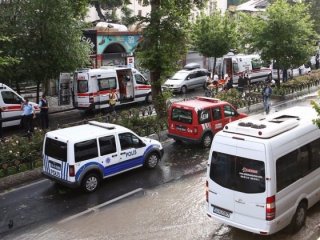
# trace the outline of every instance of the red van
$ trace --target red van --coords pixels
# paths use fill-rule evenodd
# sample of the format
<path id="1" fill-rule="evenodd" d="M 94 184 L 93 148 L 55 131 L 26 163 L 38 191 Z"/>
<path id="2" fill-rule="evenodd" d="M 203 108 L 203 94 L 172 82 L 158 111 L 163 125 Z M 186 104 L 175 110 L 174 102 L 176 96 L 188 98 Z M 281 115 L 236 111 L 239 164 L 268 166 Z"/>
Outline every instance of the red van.
<path id="1" fill-rule="evenodd" d="M 222 129 L 227 123 L 246 117 L 247 115 L 243 113 L 239 113 L 234 106 L 227 102 L 218 99 L 205 97 L 196 97 L 195 99 L 173 103 L 168 111 L 168 137 L 172 138 L 177 141 L 185 141 L 195 143 L 200 143 L 205 147 L 210 147 L 214 134 Z"/>

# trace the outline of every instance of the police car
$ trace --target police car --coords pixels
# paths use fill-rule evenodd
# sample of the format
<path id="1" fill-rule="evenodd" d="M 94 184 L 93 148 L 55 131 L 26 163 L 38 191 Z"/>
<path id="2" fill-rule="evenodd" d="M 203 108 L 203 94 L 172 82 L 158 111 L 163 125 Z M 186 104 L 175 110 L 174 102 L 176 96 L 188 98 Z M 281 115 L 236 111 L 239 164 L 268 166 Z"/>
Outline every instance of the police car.
<path id="1" fill-rule="evenodd" d="M 143 166 L 150 169 L 155 168 L 163 156 L 163 147 L 159 141 L 144 137 L 140 137 L 130 130 L 122 126 L 113 124 L 91 121 L 86 124 L 47 132 L 43 144 L 43 169 L 42 174 L 46 177 L 61 184 L 72 188 L 81 187 L 87 192 L 92 192 L 96 190 L 103 179 Z"/>

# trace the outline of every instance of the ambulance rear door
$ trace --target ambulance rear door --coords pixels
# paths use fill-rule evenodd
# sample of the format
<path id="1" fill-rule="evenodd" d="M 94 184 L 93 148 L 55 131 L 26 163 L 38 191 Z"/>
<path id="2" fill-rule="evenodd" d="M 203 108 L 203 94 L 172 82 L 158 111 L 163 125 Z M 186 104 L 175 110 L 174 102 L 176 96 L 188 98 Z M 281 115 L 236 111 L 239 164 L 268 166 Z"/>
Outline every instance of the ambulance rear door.
<path id="1" fill-rule="evenodd" d="M 21 104 L 23 100 L 23 98 L 15 92 L 8 88 L 3 88 L 5 89 L 0 90 L 1 94 L 0 101 L 0 106 L 2 109 L 2 119 L 4 122 L 2 123 L 2 127 L 7 127 L 17 125 L 19 125 L 21 121 L 22 110 L 21 109 Z"/>
<path id="2" fill-rule="evenodd" d="M 150 83 L 141 73 L 136 70 L 133 70 L 134 82 L 134 90 L 135 100 L 138 101 L 142 101 L 146 100 L 147 102 L 151 102 L 152 100 L 151 91 L 151 87 Z"/>
<path id="3" fill-rule="evenodd" d="M 97 93 L 95 92 L 90 84 L 92 85 L 93 84 L 91 79 L 88 71 L 85 71 L 81 72 L 77 72 L 75 76 L 74 90 L 75 100 L 75 104 L 76 108 L 83 109 L 87 109 L 91 108 L 93 103 L 94 103 L 94 97 Z M 89 81 L 90 79 L 90 83 L 89 85 Z"/>

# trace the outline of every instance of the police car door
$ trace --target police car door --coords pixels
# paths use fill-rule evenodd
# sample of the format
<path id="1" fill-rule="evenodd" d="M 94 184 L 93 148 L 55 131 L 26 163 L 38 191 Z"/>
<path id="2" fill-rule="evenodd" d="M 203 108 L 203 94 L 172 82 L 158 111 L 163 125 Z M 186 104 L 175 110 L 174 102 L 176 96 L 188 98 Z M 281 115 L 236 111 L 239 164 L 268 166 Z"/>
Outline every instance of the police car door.
<path id="1" fill-rule="evenodd" d="M 142 166 L 144 162 L 144 158 L 143 153 L 144 155 L 145 146 L 146 146 L 139 137 L 130 132 L 126 132 L 124 133 L 120 133 L 119 135 L 120 149 L 119 169 L 124 170 L 126 170 Z"/>
<path id="2" fill-rule="evenodd" d="M 99 138 L 98 140 L 100 153 L 99 156 L 100 163 L 104 166 L 104 176 L 107 176 L 115 174 L 118 172 L 117 167 L 116 167 L 119 162 L 120 159 L 119 148 L 116 143 L 116 139 L 114 135 L 110 135 L 108 136 L 104 136 Z"/>

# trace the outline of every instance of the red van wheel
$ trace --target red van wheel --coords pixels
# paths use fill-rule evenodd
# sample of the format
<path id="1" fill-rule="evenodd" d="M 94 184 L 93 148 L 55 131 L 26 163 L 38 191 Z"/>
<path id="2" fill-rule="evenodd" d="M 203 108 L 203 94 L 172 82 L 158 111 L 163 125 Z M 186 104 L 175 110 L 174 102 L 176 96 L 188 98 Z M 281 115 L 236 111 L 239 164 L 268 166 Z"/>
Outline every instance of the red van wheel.
<path id="1" fill-rule="evenodd" d="M 211 133 L 207 133 L 203 136 L 202 141 L 202 145 L 204 148 L 208 148 L 211 147 L 211 143 L 213 139 L 213 135 Z"/>

